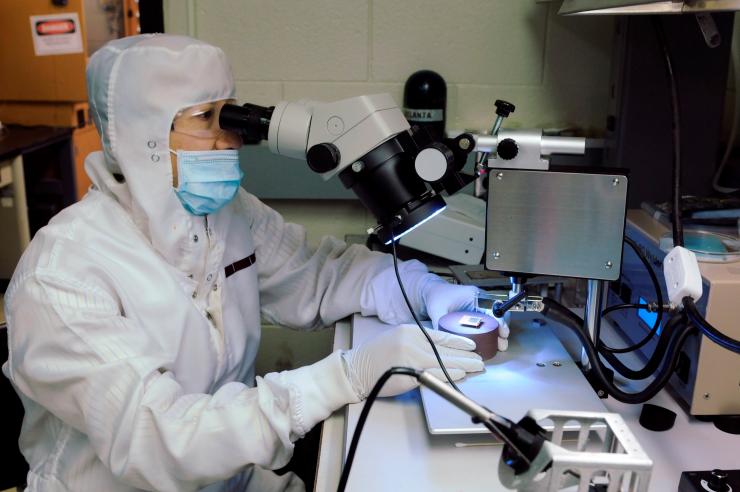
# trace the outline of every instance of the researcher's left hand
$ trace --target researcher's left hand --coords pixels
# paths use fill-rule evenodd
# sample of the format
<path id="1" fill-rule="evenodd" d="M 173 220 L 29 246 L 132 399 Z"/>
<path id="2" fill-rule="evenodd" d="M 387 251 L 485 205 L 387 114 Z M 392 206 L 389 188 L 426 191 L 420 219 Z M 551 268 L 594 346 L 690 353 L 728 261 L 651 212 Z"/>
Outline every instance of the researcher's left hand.
<path id="1" fill-rule="evenodd" d="M 427 281 L 422 290 L 422 298 L 425 305 L 427 314 L 433 325 L 434 329 L 437 329 L 440 318 L 451 312 L 460 311 L 474 311 L 476 303 L 476 297 L 478 293 L 478 288 L 474 286 L 457 285 L 447 282 L 439 277 L 435 276 Z"/>

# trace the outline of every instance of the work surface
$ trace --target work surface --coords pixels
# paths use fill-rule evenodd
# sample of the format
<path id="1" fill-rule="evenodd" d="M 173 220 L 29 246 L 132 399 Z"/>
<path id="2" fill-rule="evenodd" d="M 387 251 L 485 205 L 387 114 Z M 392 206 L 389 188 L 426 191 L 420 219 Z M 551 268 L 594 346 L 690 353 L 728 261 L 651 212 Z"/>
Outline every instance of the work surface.
<path id="1" fill-rule="evenodd" d="M 399 397 L 380 399 L 374 404 L 362 435 L 348 485 L 348 491 L 402 490 L 407 491 L 507 491 L 498 481 L 497 468 L 502 447 L 487 435 L 429 435 L 419 393 L 413 391 Z M 711 469 L 715 468 L 740 469 L 740 437 L 721 432 L 710 423 L 700 422 L 687 416 L 670 395 L 663 391 L 650 401 L 677 412 L 676 424 L 668 432 L 656 433 L 643 429 L 638 422 L 641 405 L 625 405 L 611 398 L 602 401 L 609 412 L 620 413 L 654 463 L 650 491 L 676 491 L 682 471 Z M 324 425 L 316 487 L 316 491 L 335 490 L 344 457 L 364 402 L 336 412 Z M 374 319 L 355 316 L 351 322 L 338 322 L 335 333 L 335 349 L 349 347 L 354 339 L 365 336 L 366 332 L 390 328 Z M 529 324 L 514 319 L 511 337 L 517 337 Z"/>

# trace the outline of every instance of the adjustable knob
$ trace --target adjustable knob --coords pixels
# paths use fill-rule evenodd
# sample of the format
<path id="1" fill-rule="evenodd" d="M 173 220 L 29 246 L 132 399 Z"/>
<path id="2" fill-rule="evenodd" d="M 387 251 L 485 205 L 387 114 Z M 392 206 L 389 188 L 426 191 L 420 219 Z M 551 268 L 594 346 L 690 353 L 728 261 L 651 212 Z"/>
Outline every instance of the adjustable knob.
<path id="1" fill-rule="evenodd" d="M 510 138 L 506 138 L 498 142 L 496 152 L 499 158 L 505 160 L 511 160 L 515 158 L 518 154 L 518 146 L 514 140 Z"/>
<path id="2" fill-rule="evenodd" d="M 306 155 L 306 160 L 308 165 L 314 172 L 323 173 L 333 170 L 340 164 L 341 156 L 339 149 L 333 143 L 321 143 L 313 146 L 309 149 Z"/>
<path id="3" fill-rule="evenodd" d="M 728 475 L 727 472 L 719 469 L 713 469 L 709 479 L 706 485 L 713 491 L 720 492 L 724 492 L 730 489 L 729 488 L 727 482 Z"/>
<path id="4" fill-rule="evenodd" d="M 445 145 L 438 142 L 434 142 L 418 153 L 415 159 L 414 164 L 417 175 L 426 182 L 434 182 L 438 181 L 444 177 L 449 169 L 454 163 L 454 153 Z"/>
<path id="5" fill-rule="evenodd" d="M 515 107 L 513 104 L 503 100 L 496 100 L 494 104 L 496 108 L 496 114 L 504 118 L 509 116 L 509 114 L 515 112 Z"/>

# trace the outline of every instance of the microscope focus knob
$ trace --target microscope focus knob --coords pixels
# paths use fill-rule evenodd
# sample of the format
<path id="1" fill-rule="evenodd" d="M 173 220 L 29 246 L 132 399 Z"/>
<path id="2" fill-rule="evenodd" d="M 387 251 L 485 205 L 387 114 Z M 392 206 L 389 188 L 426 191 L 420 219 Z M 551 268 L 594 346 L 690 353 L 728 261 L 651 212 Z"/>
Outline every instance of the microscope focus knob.
<path id="1" fill-rule="evenodd" d="M 455 161 L 453 152 L 445 145 L 438 142 L 434 142 L 419 152 L 416 157 L 414 163 L 415 170 L 418 176 L 425 181 L 430 183 L 438 181 L 444 177 Z"/>
<path id="2" fill-rule="evenodd" d="M 334 169 L 340 164 L 341 156 L 339 149 L 333 143 L 321 143 L 313 146 L 309 149 L 306 155 L 306 160 L 309 167 L 316 173 L 324 173 Z"/>
<path id="3" fill-rule="evenodd" d="M 517 143 L 512 138 L 506 138 L 498 142 L 496 152 L 499 158 L 505 160 L 511 160 L 515 158 L 518 154 L 519 150 Z"/>

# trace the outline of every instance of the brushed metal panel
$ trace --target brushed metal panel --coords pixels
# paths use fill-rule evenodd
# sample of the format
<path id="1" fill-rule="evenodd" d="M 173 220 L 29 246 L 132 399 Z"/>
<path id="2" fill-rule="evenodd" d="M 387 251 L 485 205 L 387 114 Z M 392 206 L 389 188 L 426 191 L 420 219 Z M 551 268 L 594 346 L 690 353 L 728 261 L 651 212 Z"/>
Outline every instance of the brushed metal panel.
<path id="1" fill-rule="evenodd" d="M 500 271 L 606 280 L 616 280 L 620 274 L 628 182 L 626 175 L 606 174 L 493 169 L 490 176 L 487 215 L 485 264 L 487 269 Z"/>

